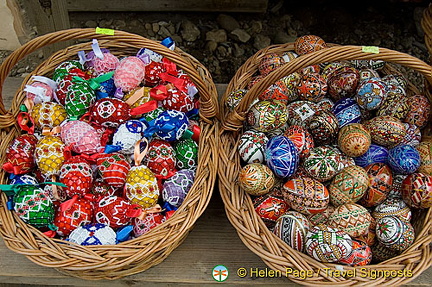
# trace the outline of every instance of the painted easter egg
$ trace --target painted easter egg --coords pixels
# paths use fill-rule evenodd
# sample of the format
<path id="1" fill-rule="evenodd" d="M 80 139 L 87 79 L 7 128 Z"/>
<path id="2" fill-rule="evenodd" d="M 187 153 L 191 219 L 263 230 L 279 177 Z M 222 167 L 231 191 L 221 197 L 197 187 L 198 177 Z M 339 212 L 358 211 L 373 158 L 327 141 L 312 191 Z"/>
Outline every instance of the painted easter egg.
<path id="1" fill-rule="evenodd" d="M 241 100 L 247 92 L 247 90 L 245 89 L 239 89 L 232 92 L 227 96 L 225 104 L 230 110 L 232 110 L 239 104 Z"/>
<path id="2" fill-rule="evenodd" d="M 408 98 L 409 106 L 409 110 L 405 117 L 404 122 L 411 123 L 409 124 L 414 124 L 420 128 L 425 127 L 430 118 L 431 112 L 431 105 L 429 99 L 423 95 L 418 94 L 412 96 Z"/>
<path id="3" fill-rule="evenodd" d="M 159 178 L 164 179 L 168 178 L 174 175 L 176 171 L 176 163 L 175 152 L 171 144 L 164 140 L 157 139 L 153 139 L 148 146 L 148 151 L 145 157 L 144 162 L 147 167 L 153 172 L 155 176 Z"/>
<path id="4" fill-rule="evenodd" d="M 394 174 L 393 177 L 393 185 L 391 190 L 389 194 L 388 193 L 388 198 L 401 199 L 402 199 L 402 184 L 403 180 L 409 175 L 398 174 Z"/>
<path id="5" fill-rule="evenodd" d="M 326 209 L 323 211 L 319 213 L 313 214 L 308 215 L 307 217 L 310 223 L 314 226 L 320 224 L 327 224 L 328 219 L 335 209 L 335 207 L 329 203 Z"/>
<path id="6" fill-rule="evenodd" d="M 387 199 L 383 201 L 383 202 L 376 206 L 372 213 L 372 216 L 377 220 L 382 218 L 386 216 L 393 216 L 400 217 L 402 220 L 409 221 L 411 220 L 412 214 L 410 209 L 407 205 L 402 199 L 394 198 L 387 198 Z"/>
<path id="7" fill-rule="evenodd" d="M 96 123 L 105 127 L 111 127 L 116 128 L 130 119 L 130 106 L 121 100 L 113 98 L 104 98 L 96 101 L 94 105 L 90 108 L 91 117 Z"/>
<path id="8" fill-rule="evenodd" d="M 79 226 L 84 225 L 91 223 L 93 215 L 93 203 L 87 199 L 75 197 L 61 204 L 55 213 L 54 224 L 57 228 L 56 232 L 60 236 L 64 237 L 69 235 L 72 231 L 79 227 Z"/>
<path id="9" fill-rule="evenodd" d="M 376 235 L 376 220 L 372 217 L 371 216 L 371 221 L 370 223 L 368 232 L 364 235 L 359 236 L 353 239 L 360 241 L 366 244 L 371 247 L 377 242 Z"/>
<path id="10" fill-rule="evenodd" d="M 377 112 L 377 116 L 385 116 L 385 115 L 394 117 L 403 120 L 406 116 L 409 110 L 409 102 L 408 97 L 403 94 L 394 92 L 388 92 L 383 102 L 379 108 Z"/>
<path id="11" fill-rule="evenodd" d="M 161 191 L 163 201 L 168 203 L 173 206 L 178 207 L 182 204 L 193 184 L 194 183 L 195 173 L 194 171 L 189 170 L 181 170 L 177 172 L 171 177 L 164 182 L 162 192 Z"/>
<path id="12" fill-rule="evenodd" d="M 193 98 L 188 95 L 188 94 L 177 89 L 173 86 L 169 86 L 168 90 L 167 91 L 168 96 L 166 98 L 162 100 L 162 105 L 165 109 L 170 110 L 175 110 L 180 111 L 186 113 L 194 109 L 194 105 Z"/>
<path id="13" fill-rule="evenodd" d="M 365 167 L 371 164 L 376 163 L 386 163 L 388 158 L 388 149 L 382 146 L 375 144 L 372 143 L 369 147 L 367 151 L 362 155 L 354 158 L 356 165 L 358 165 L 362 167 Z"/>
<path id="14" fill-rule="evenodd" d="M 388 84 L 392 84 L 392 85 L 400 87 L 402 89 L 406 89 L 408 84 L 407 79 L 401 74 L 386 74 L 382 79 Z"/>
<path id="15" fill-rule="evenodd" d="M 376 230 L 376 234 L 377 238 L 382 244 L 391 249 L 400 252 L 406 249 L 411 246 L 415 238 L 415 234 L 413 226 L 408 222 L 403 220 L 396 216 L 387 216 L 377 220 Z"/>
<path id="16" fill-rule="evenodd" d="M 247 163 L 262 163 L 264 160 L 264 154 L 266 146 L 268 139 L 264 133 L 252 130 L 247 130 L 249 131 L 244 132 L 240 139 L 238 147 L 239 154 L 243 161 Z"/>
<path id="17" fill-rule="evenodd" d="M 251 195 L 257 196 L 262 195 L 268 193 L 275 183 L 275 177 L 273 173 L 270 168 L 265 165 L 258 163 L 251 163 L 253 164 L 248 164 L 241 169 L 239 175 L 239 184 L 242 189 L 246 192 Z"/>
<path id="18" fill-rule="evenodd" d="M 432 142 L 430 141 L 421 141 L 417 147 L 416 147 L 419 153 L 420 157 L 420 166 L 417 171 L 425 174 L 432 175 Z"/>
<path id="19" fill-rule="evenodd" d="M 68 87 L 68 91 L 65 100 L 65 109 L 67 114 L 69 118 L 73 119 L 77 119 L 84 115 L 94 103 L 96 101 L 96 97 L 95 92 L 86 81 L 74 81 L 73 79 L 73 84 Z"/>
<path id="20" fill-rule="evenodd" d="M 281 239 L 291 247 L 296 250 L 303 252 L 307 233 L 311 226 L 307 218 L 302 214 L 298 212 L 294 211 L 288 211 L 278 218 L 278 219 L 273 230 L 274 234 Z"/>
<path id="21" fill-rule="evenodd" d="M 317 103 L 320 109 L 325 110 L 332 111 L 333 107 L 334 107 L 334 103 L 331 99 L 324 97 L 323 99 L 318 102 Z"/>
<path id="22" fill-rule="evenodd" d="M 362 124 L 358 123 L 353 123 L 343 127 L 340 131 L 338 135 L 338 145 L 342 152 L 351 157 L 358 157 L 364 155 L 368 150 L 371 144 L 371 137 L 369 132 Z"/>
<path id="23" fill-rule="evenodd" d="M 94 245 L 112 245 L 116 244 L 116 234 L 113 229 L 109 226 L 104 224 L 96 223 L 93 223 L 85 225 L 79 227 L 73 231 L 71 233 L 68 238 L 68 241 L 81 245 L 85 246 Z"/>
<path id="24" fill-rule="evenodd" d="M 185 113 L 179 111 L 173 110 L 166 110 L 159 114 L 159 115 L 155 120 L 154 124 L 157 129 L 156 135 L 161 139 L 168 141 L 180 140 L 187 129 L 189 124 L 189 120 Z"/>
<path id="25" fill-rule="evenodd" d="M 134 218 L 132 222 L 133 228 L 133 232 L 135 237 L 141 236 L 141 235 L 145 234 L 155 227 L 161 224 L 166 221 L 166 217 L 164 216 L 160 213 L 151 213 L 146 215 L 143 219 L 138 218 Z"/>
<path id="26" fill-rule="evenodd" d="M 310 119 L 308 126 L 310 132 L 314 140 L 317 145 L 321 145 L 330 144 L 334 142 L 337 137 L 339 130 L 339 125 L 338 121 L 333 112 L 326 110 L 320 110 L 313 115 Z"/>
<path id="27" fill-rule="evenodd" d="M 328 219 L 327 224 L 332 227 L 342 230 L 352 237 L 356 237 L 367 234 L 371 221 L 371 216 L 368 210 L 364 207 L 360 205 L 351 203 L 347 203 L 336 207 L 334 211 Z"/>
<path id="28" fill-rule="evenodd" d="M 338 263 L 345 264 L 351 266 L 364 266 L 370 264 L 372 260 L 372 256 L 373 254 L 371 248 L 364 242 L 357 240 L 353 240 L 352 243 L 352 250 L 346 257 L 342 258 L 338 261 Z"/>
<path id="29" fill-rule="evenodd" d="M 54 136 L 46 136 L 41 138 L 36 145 L 35 152 L 35 159 L 38 167 L 42 174 L 47 177 L 53 175 L 55 175 L 59 173 L 65 159 L 64 152 L 65 146 L 60 137 Z"/>
<path id="30" fill-rule="evenodd" d="M 301 126 L 296 125 L 292 125 L 285 130 L 284 135 L 286 137 L 292 141 L 296 147 L 298 152 L 299 156 L 301 159 L 305 157 L 309 154 L 311 149 L 315 146 L 312 136 L 307 129 Z"/>
<path id="31" fill-rule="evenodd" d="M 345 257 L 349 255 L 352 251 L 352 240 L 350 236 L 343 231 L 324 225 L 320 224 L 311 228 L 308 233 L 306 237 L 307 238 L 306 242 L 305 247 L 306 252 L 312 257 L 321 262 L 336 262 Z"/>
<path id="32" fill-rule="evenodd" d="M 385 83 L 381 80 L 376 78 L 372 78 L 363 81 L 359 83 L 356 93 L 355 98 L 360 107 L 366 110 L 376 110 L 381 106 L 384 101 L 386 94 L 386 87 Z"/>
<path id="33" fill-rule="evenodd" d="M 359 123 L 361 120 L 361 112 L 360 107 L 354 99 L 350 98 L 342 98 L 335 103 L 332 109 L 333 114 L 335 115 L 338 121 L 340 128 L 341 128 L 351 123 Z"/>
<path id="34" fill-rule="evenodd" d="M 38 140 L 34 135 L 24 134 L 13 139 L 7 148 L 5 153 L 6 159 L 2 167 L 6 172 L 11 173 L 16 175 L 20 174 L 24 174 L 32 170 L 36 165 L 35 161 L 34 154 Z"/>
<path id="35" fill-rule="evenodd" d="M 121 88 L 123 92 L 127 92 L 139 86 L 139 84 L 143 81 L 145 73 L 145 65 L 143 61 L 139 58 L 135 56 L 129 56 L 122 59 L 119 63 L 115 71 L 114 76 L 114 80 L 116 87 Z"/>
<path id="36" fill-rule="evenodd" d="M 378 70 L 382 69 L 385 65 L 385 62 L 382 60 L 350 60 L 351 64 L 358 69 L 367 69 Z"/>
<path id="37" fill-rule="evenodd" d="M 100 199 L 95 205 L 94 218 L 97 223 L 101 223 L 109 226 L 112 228 L 118 228 L 129 224 L 132 218 L 132 213 L 136 208 L 136 206 L 131 204 L 129 201 L 124 198 L 116 196 L 107 196 Z"/>
<path id="38" fill-rule="evenodd" d="M 402 197 L 405 202 L 408 206 L 416 208 L 428 208 L 432 206 L 432 176 L 416 172 L 407 176 L 402 183 Z"/>
<path id="39" fill-rule="evenodd" d="M 360 78 L 360 82 L 363 82 L 361 81 L 366 80 L 372 78 L 380 78 L 380 77 L 379 73 L 375 70 L 370 68 L 361 67 L 359 71 Z"/>
<path id="40" fill-rule="evenodd" d="M 325 146 L 320 146 L 311 149 L 310 154 L 305 158 L 303 162 L 303 166 L 308 174 L 312 177 L 322 182 L 329 180 L 341 170 L 343 166 L 341 165 L 342 159 L 340 153 L 329 147 Z"/>
<path id="41" fill-rule="evenodd" d="M 64 162 L 60 170 L 59 181 L 67 186 L 64 189 L 68 197 L 72 198 L 75 194 L 81 197 L 90 192 L 93 182 L 92 169 L 89 163 L 85 159 L 80 156 L 73 156 Z"/>
<path id="42" fill-rule="evenodd" d="M 402 144 L 389 150 L 388 164 L 395 173 L 402 174 L 410 174 L 415 172 L 420 166 L 420 155 L 416 148 L 410 145 Z"/>
<path id="43" fill-rule="evenodd" d="M 75 120 L 77 121 L 69 121 L 64 124 L 61 129 L 61 137 L 66 146 L 70 147 L 72 151 L 81 154 L 92 154 L 96 153 L 100 151 L 102 147 L 101 142 L 101 134 L 96 131 L 94 127 L 87 123 L 83 121 Z"/>
<path id="44" fill-rule="evenodd" d="M 268 53 L 261 57 L 258 67 L 258 72 L 259 70 L 260 74 L 264 76 L 275 70 L 280 67 L 285 63 L 282 57 L 279 55 L 275 53 Z"/>
<path id="45" fill-rule="evenodd" d="M 298 37 L 294 43 L 294 47 L 296 54 L 301 55 L 309 53 L 326 48 L 327 46 L 326 42 L 320 37 L 315 35 L 303 35 L 305 36 Z"/>
<path id="46" fill-rule="evenodd" d="M 369 120 L 364 123 L 365 128 L 369 130 L 371 137 L 373 143 L 389 148 L 393 147 L 399 144 L 404 138 L 406 134 L 406 129 L 402 122 L 398 119 L 394 117 L 388 116 L 378 116 Z"/>
<path id="47" fill-rule="evenodd" d="M 277 136 L 270 139 L 267 143 L 265 151 L 265 161 L 268 167 L 272 170 L 275 175 L 279 177 L 286 178 L 292 176 L 295 172 L 298 166 L 299 162 L 299 158 L 298 154 L 297 149 L 293 143 L 287 137 L 283 136 Z"/>
<path id="48" fill-rule="evenodd" d="M 299 125 L 304 127 L 308 127 L 311 117 L 319 110 L 319 106 L 315 103 L 310 101 L 296 101 L 291 103 L 287 106 L 288 112 L 288 117 L 287 122 L 288 120 L 289 125 Z"/>
<path id="49" fill-rule="evenodd" d="M 358 71 L 356 68 L 347 66 L 342 66 L 333 71 L 329 76 L 327 80 L 328 84 L 328 91 L 333 100 L 337 101 L 341 99 L 347 97 L 351 97 L 355 94 L 359 81 L 360 76 Z"/>
<path id="50" fill-rule="evenodd" d="M 310 73 L 306 74 L 303 74 L 300 79 L 296 87 L 297 93 L 300 99 L 303 100 L 315 102 L 319 102 L 326 95 L 328 88 L 327 83 L 321 75 L 317 73 Z"/>
<path id="51" fill-rule="evenodd" d="M 407 123 L 403 123 L 405 127 L 406 131 L 406 134 L 404 138 L 401 142 L 401 144 L 407 144 L 416 147 L 419 145 L 422 137 L 421 130 L 416 125 Z"/>
<path id="52" fill-rule="evenodd" d="M 393 180 L 393 174 L 389 166 L 383 163 L 373 163 L 373 164 L 366 166 L 365 169 L 369 177 L 370 184 L 364 195 L 361 199 L 359 203 L 366 207 L 370 207 L 375 206 L 381 203 L 385 200 L 392 188 Z"/>
<path id="53" fill-rule="evenodd" d="M 339 69 L 339 68 L 349 66 L 349 62 L 337 61 L 335 62 L 325 63 L 321 63 L 320 65 L 322 68 L 321 74 L 328 82 L 328 80 L 332 73 Z"/>
<path id="54" fill-rule="evenodd" d="M 198 144 L 192 139 L 183 139 L 174 144 L 174 149 L 176 160 L 176 167 L 179 169 L 196 169 L 198 165 Z"/>
<path id="55" fill-rule="evenodd" d="M 298 96 L 296 88 L 300 80 L 300 74 L 296 72 L 282 78 L 277 81 L 263 92 L 258 98 L 260 100 L 266 100 L 271 99 L 280 101 L 286 105 L 298 99 Z"/>
<path id="56" fill-rule="evenodd" d="M 272 100 L 265 100 L 259 102 L 252 106 L 252 107 L 247 114 L 247 124 L 257 131 L 266 132 L 279 128 L 287 122 L 287 109 L 286 105 L 278 101 Z"/>
<path id="57" fill-rule="evenodd" d="M 289 205 L 285 200 L 270 194 L 264 194 L 264 195 L 257 197 L 253 200 L 254 209 L 258 216 L 263 220 L 267 227 L 273 228 L 278 218 L 288 211 Z"/>
<path id="58" fill-rule="evenodd" d="M 111 185 L 116 188 L 120 188 L 124 185 L 126 181 L 126 177 L 130 169 L 130 165 L 123 154 L 117 153 L 113 153 L 109 154 L 102 154 L 98 157 L 96 161 L 98 168 L 100 174 L 102 178 L 107 184 Z"/>
<path id="59" fill-rule="evenodd" d="M 137 204 L 144 208 L 148 208 L 152 207 L 156 204 L 159 197 L 160 193 L 158 185 L 157 180 L 153 172 L 146 166 L 141 165 L 139 166 L 135 166 L 130 169 L 127 175 L 126 180 L 124 193 L 126 198 L 133 204 Z"/>
<path id="60" fill-rule="evenodd" d="M 283 187 L 284 191 L 284 198 L 293 209 L 306 215 L 314 214 L 319 213 L 323 211 L 327 208 L 329 201 L 329 193 L 327 189 L 323 184 L 316 180 L 312 178 L 306 177 L 301 177 L 292 179 L 286 182 Z"/>
<path id="61" fill-rule="evenodd" d="M 356 165 L 352 165 L 344 168 L 338 174 L 334 176 L 329 186 L 330 200 L 333 206 L 338 206 L 342 205 L 346 203 L 354 203 L 358 201 L 365 193 L 369 186 L 369 178 L 367 173 L 365 169 L 361 167 Z"/>

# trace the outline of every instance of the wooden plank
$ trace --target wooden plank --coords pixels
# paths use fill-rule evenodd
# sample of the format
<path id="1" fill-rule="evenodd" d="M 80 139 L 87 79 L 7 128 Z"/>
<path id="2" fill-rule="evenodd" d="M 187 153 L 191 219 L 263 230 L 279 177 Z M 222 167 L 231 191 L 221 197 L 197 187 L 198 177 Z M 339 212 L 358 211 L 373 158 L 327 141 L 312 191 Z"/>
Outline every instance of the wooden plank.
<path id="1" fill-rule="evenodd" d="M 66 4 L 66 0 L 52 0 L 51 2 L 53 17 L 54 15 L 54 22 L 55 28 L 58 32 L 58 30 L 62 30 L 70 28 L 70 24 L 67 6 Z M 90 1 L 85 1 L 88 2 Z"/>
<path id="2" fill-rule="evenodd" d="M 90 1 L 82 0 L 66 0 L 67 11 L 85 11 L 89 12 L 112 11 L 156 11 L 160 12 L 175 11 L 191 11 L 226 12 L 249 12 L 262 13 L 266 11 L 268 0 L 257 0 L 253 1 L 247 0 L 202 0 L 198 1 L 194 0 L 184 0 L 180 1 L 176 0 L 161 0 L 157 1 L 153 0 L 137 0 L 117 1 L 95 0 Z"/>

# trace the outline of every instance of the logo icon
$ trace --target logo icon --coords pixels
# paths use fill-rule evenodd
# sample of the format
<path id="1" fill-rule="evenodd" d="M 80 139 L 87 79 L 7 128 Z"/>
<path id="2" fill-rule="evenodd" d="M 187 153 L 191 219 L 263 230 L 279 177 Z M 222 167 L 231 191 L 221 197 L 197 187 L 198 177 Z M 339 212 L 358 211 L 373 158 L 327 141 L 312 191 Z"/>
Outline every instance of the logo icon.
<path id="1" fill-rule="evenodd" d="M 214 280 L 218 282 L 222 282 L 226 280 L 228 278 L 229 272 L 226 266 L 222 265 L 218 265 L 214 267 L 212 271 L 212 276 Z"/>

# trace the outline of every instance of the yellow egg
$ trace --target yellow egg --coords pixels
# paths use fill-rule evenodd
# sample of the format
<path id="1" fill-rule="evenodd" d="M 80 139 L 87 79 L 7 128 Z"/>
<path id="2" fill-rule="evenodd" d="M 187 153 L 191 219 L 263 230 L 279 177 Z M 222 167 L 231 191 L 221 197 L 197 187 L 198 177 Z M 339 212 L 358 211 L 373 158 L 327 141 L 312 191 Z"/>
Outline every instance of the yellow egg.
<path id="1" fill-rule="evenodd" d="M 66 119 L 67 115 L 66 111 L 62 105 L 52 102 L 44 102 L 42 103 L 36 104 L 33 108 L 31 112 L 31 116 L 33 119 L 37 128 L 41 129 L 45 127 L 48 128 L 52 128 L 58 126 Z"/>
<path id="2" fill-rule="evenodd" d="M 137 204 L 145 208 L 149 208 L 154 206 L 157 202 L 160 194 L 158 185 L 157 180 L 155 176 L 151 170 L 147 166 L 141 165 L 132 167 L 129 171 L 126 179 L 125 190 L 125 196 L 129 199 L 132 204 Z"/>
<path id="3" fill-rule="evenodd" d="M 64 154 L 64 148 L 65 146 L 60 137 L 54 136 L 46 136 L 39 140 L 36 146 L 35 153 L 35 159 L 39 169 L 46 176 L 55 175 L 59 173 L 65 159 Z"/>

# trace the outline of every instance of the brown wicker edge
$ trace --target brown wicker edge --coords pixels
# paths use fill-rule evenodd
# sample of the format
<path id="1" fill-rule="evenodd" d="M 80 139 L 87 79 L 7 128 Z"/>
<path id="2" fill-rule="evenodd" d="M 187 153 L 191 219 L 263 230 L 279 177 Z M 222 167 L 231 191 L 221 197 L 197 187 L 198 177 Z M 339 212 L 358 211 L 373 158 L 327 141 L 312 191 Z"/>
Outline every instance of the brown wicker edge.
<path id="1" fill-rule="evenodd" d="M 56 268 L 60 272 L 73 276 L 91 280 L 106 279 L 115 279 L 141 272 L 163 261 L 186 237 L 209 203 L 216 179 L 218 143 L 215 136 L 218 132 L 218 123 L 215 117 L 218 111 L 216 88 L 208 71 L 193 57 L 179 49 L 172 51 L 156 42 L 131 33 L 116 30 L 113 36 L 95 33 L 95 29 L 71 29 L 43 35 L 30 41 L 12 53 L 0 66 L 0 89 L 14 65 L 23 58 L 41 47 L 61 41 L 80 39 L 98 39 L 101 47 L 106 48 L 118 56 L 133 55 L 141 48 L 148 48 L 166 57 L 184 70 L 196 84 L 200 95 L 200 104 L 201 132 L 199 146 L 198 165 L 195 181 L 184 202 L 170 219 L 140 237 L 116 245 L 98 246 L 83 246 L 44 236 L 40 231 L 26 224 L 13 212 L 7 210 L 5 194 L 1 193 L 0 206 L 0 232 L 8 248 L 25 256 L 32 261 L 43 266 Z M 21 133 L 15 122 L 15 118 L 25 97 L 22 89 L 31 79 L 32 74 L 50 76 L 55 67 L 64 61 L 77 58 L 77 52 L 81 50 L 91 50 L 90 42 L 71 46 L 54 54 L 40 65 L 26 78 L 14 97 L 10 111 L 6 111 L 2 101 L 0 101 L 0 145 L 1 163 L 5 162 L 5 151 L 10 142 Z M 1 183 L 7 183 L 7 174 L 1 170 Z"/>
<path id="2" fill-rule="evenodd" d="M 432 3 L 430 3 L 428 7 L 424 9 L 423 14 L 421 21 L 421 25 L 423 29 L 424 33 L 424 38 L 426 46 L 429 52 L 429 62 L 431 61 L 432 53 Z"/>
<path id="3" fill-rule="evenodd" d="M 290 275 L 286 276 L 291 280 L 302 285 L 314 286 L 319 285 L 358 286 L 369 286 L 370 284 L 386 286 L 400 285 L 411 281 L 432 264 L 431 244 L 432 240 L 432 215 L 430 209 L 415 212 L 412 222 L 416 231 L 416 239 L 413 245 L 399 256 L 378 264 L 360 267 L 352 267 L 318 262 L 307 255 L 292 249 L 281 240 L 271 233 L 256 213 L 250 196 L 241 190 L 237 182 L 238 175 L 241 168 L 239 156 L 237 150 L 238 142 L 246 112 L 253 100 L 269 86 L 282 77 L 310 65 L 343 60 L 364 59 L 384 60 L 413 69 L 423 75 L 428 82 L 432 84 L 432 68 L 422 61 L 409 55 L 380 47 L 378 54 L 363 52 L 363 48 L 359 46 L 335 46 L 296 58 L 270 74 L 252 87 L 235 110 L 230 112 L 225 107 L 220 134 L 220 142 L 218 184 L 228 218 L 235 228 L 244 244 L 274 270 L 279 270 L 284 276 L 288 267 L 297 270 L 313 270 L 313 276 L 303 279 Z M 274 52 L 281 53 L 293 49 L 292 43 L 276 46 L 272 46 L 257 53 L 247 61 L 234 77 L 228 87 L 221 104 L 221 108 L 229 94 L 238 89 L 243 89 L 256 71 L 259 60 L 265 53 Z M 361 267 L 376 271 L 397 270 L 412 270 L 412 277 L 379 277 L 372 282 L 370 277 L 362 276 Z M 355 275 L 343 277 L 329 276 L 328 270 L 339 270 L 338 268 L 345 270 L 355 270 Z M 429 89 L 425 94 L 432 100 Z"/>

